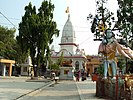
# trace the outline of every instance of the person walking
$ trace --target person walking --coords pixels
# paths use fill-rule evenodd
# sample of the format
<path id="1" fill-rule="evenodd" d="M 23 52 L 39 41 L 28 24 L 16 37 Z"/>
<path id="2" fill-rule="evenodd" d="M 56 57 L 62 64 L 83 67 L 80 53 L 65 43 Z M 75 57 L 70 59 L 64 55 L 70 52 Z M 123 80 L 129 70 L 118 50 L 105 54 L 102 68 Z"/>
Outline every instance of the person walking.
<path id="1" fill-rule="evenodd" d="M 31 69 L 31 79 L 35 78 L 34 77 L 34 72 L 32 67 Z"/>
<path id="2" fill-rule="evenodd" d="M 80 75 L 80 71 L 79 69 L 76 73 L 76 81 L 79 81 Z"/>

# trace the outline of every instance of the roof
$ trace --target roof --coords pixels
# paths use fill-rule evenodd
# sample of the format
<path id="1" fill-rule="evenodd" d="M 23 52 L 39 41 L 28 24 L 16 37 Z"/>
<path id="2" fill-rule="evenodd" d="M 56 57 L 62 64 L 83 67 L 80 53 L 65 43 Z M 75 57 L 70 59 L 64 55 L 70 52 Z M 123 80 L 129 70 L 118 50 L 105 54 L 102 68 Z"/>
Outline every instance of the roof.
<path id="1" fill-rule="evenodd" d="M 74 33 L 73 35 L 74 31 L 73 26 L 71 20 L 70 19 L 70 15 L 68 15 L 68 18 L 64 26 L 62 34 L 62 37 L 74 37 Z"/>
<path id="2" fill-rule="evenodd" d="M 82 58 L 86 59 L 86 57 L 82 56 L 63 56 L 63 58 Z M 51 58 L 60 58 L 60 56 L 51 56 Z"/>
<path id="3" fill-rule="evenodd" d="M 16 62 L 14 60 L 2 59 L 0 59 L 0 62 L 3 63 L 10 63 L 14 64 Z"/>

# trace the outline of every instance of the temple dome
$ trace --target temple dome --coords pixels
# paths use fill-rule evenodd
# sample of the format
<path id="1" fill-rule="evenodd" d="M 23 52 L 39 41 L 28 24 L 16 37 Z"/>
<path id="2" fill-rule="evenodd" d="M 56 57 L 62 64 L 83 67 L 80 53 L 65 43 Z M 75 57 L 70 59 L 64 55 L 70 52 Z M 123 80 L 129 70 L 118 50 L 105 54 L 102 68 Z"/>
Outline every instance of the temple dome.
<path id="1" fill-rule="evenodd" d="M 70 15 L 69 13 L 68 18 L 64 26 L 62 34 L 62 37 L 75 37 L 74 34 L 74 30 L 72 24 L 72 22 L 70 20 Z"/>
<path id="2" fill-rule="evenodd" d="M 61 43 L 59 45 L 61 46 L 61 50 L 65 50 L 65 49 L 71 53 L 73 55 L 74 54 L 76 50 L 76 46 L 77 46 L 75 42 L 76 42 L 76 39 L 74 31 L 72 24 L 70 20 L 70 15 L 68 15 L 68 18 L 63 28 L 61 40 Z M 65 55 L 67 55 L 69 54 L 65 52 L 67 51 L 63 51 Z"/>

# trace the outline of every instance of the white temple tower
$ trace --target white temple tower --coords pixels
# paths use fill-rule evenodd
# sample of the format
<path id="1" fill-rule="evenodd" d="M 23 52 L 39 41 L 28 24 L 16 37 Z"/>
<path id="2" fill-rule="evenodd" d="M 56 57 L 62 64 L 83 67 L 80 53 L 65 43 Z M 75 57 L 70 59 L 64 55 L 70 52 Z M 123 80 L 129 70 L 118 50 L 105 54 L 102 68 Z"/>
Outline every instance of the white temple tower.
<path id="1" fill-rule="evenodd" d="M 53 63 L 59 62 L 58 61 L 62 55 L 63 53 L 63 61 L 61 66 L 60 67 L 60 73 L 59 78 L 62 79 L 69 79 L 73 80 L 73 79 L 75 80 L 74 72 L 76 72 L 80 70 L 81 71 L 85 70 L 84 64 L 85 66 L 86 58 L 85 54 L 82 49 L 81 51 L 79 48 L 79 45 L 76 44 L 76 38 L 74 29 L 72 23 L 70 19 L 70 14 L 68 14 L 68 18 L 63 28 L 62 35 L 61 39 L 60 48 L 59 52 L 57 52 L 55 51 L 53 46 L 52 45 L 51 52 L 51 59 Z"/>
<path id="2" fill-rule="evenodd" d="M 74 55 L 74 54 L 76 50 L 77 46 L 75 42 L 76 42 L 75 32 L 74 31 L 73 26 L 70 20 L 70 14 L 68 14 L 68 18 L 65 24 L 62 32 L 61 43 L 58 45 L 60 45 L 60 49 L 62 50 L 70 51 L 68 52 L 72 54 L 70 55 Z M 68 54 L 64 51 L 64 53 L 63 51 L 64 55 L 66 55 Z"/>

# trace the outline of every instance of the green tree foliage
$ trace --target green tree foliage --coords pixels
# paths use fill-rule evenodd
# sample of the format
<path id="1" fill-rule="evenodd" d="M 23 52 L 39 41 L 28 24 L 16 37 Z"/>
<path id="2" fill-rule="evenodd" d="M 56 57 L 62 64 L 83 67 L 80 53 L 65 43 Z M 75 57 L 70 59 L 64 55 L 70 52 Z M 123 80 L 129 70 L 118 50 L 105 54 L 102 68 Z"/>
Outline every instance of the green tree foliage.
<path id="1" fill-rule="evenodd" d="M 117 0 L 118 2 L 119 8 L 117 12 L 118 21 L 117 22 L 115 26 L 118 28 L 123 38 L 123 40 L 124 38 L 126 42 L 129 43 L 131 48 L 133 49 L 133 40 L 132 42 L 133 38 L 133 0 Z"/>
<path id="2" fill-rule="evenodd" d="M 120 32 L 123 39 L 122 38 L 122 43 L 125 44 L 127 45 L 125 46 L 129 46 L 133 51 L 133 0 L 116 0 L 118 1 L 119 9 L 117 10 L 117 14 L 118 20 L 115 26 L 115 27 L 119 29 Z M 126 59 L 126 72 L 128 72 L 128 69 L 131 69 L 127 67 L 130 67 L 132 65 L 132 63 L 131 65 L 132 60 Z M 122 62 L 121 60 L 118 62 Z"/>
<path id="3" fill-rule="evenodd" d="M 16 41 L 14 37 L 15 32 L 16 30 L 12 28 L 13 29 L 9 29 L 5 27 L 1 26 L 0 27 L 0 56 L 4 57 L 3 58 L 15 60 L 16 58 L 16 53 L 17 55 L 16 50 L 17 46 L 16 45 Z"/>
<path id="4" fill-rule="evenodd" d="M 117 66 L 122 70 L 126 65 L 126 61 L 124 57 L 120 56 L 119 58 L 118 56 L 118 61 Z"/>
<path id="5" fill-rule="evenodd" d="M 89 20 L 89 19 L 93 19 L 93 21 L 91 21 L 92 25 L 91 28 L 91 32 L 93 33 L 97 33 L 95 35 L 96 39 L 94 40 L 100 40 L 100 39 L 102 36 L 103 32 L 107 29 L 112 29 L 113 31 L 113 23 L 115 19 L 113 15 L 115 14 L 113 13 L 108 10 L 107 3 L 108 0 L 96 0 L 96 8 L 97 6 L 96 10 L 95 14 L 96 13 L 94 17 L 92 14 L 88 14 L 90 15 L 86 18 Z"/>
<path id="6" fill-rule="evenodd" d="M 102 64 L 101 63 L 97 69 L 97 73 L 101 75 L 104 75 L 104 65 Z"/>
<path id="7" fill-rule="evenodd" d="M 59 70 L 59 68 L 60 68 L 58 64 L 55 63 L 51 65 L 51 70 L 56 70 L 54 71 Z"/>
<path id="8" fill-rule="evenodd" d="M 29 49 L 30 51 L 30 55 L 32 59 L 34 65 L 34 59 L 36 58 L 34 58 L 36 51 L 35 52 L 36 47 L 35 46 L 36 42 L 36 38 L 34 34 L 36 33 L 36 29 L 34 29 L 35 25 L 35 20 L 37 19 L 34 19 L 36 14 L 36 9 L 34 6 L 33 8 L 30 2 L 29 5 L 25 7 L 25 14 L 22 18 L 22 22 L 20 22 L 19 27 L 19 36 L 17 36 L 17 41 L 20 46 L 21 52 L 22 55 L 26 55 Z M 26 57 L 22 58 L 24 60 L 25 58 Z"/>
<path id="9" fill-rule="evenodd" d="M 50 56 L 50 49 L 49 47 L 50 45 L 53 41 L 53 37 L 54 35 L 59 36 L 59 29 L 58 31 L 56 23 L 57 22 L 53 21 L 53 17 L 54 5 L 49 1 L 44 0 L 41 5 L 41 6 L 38 10 L 38 14 L 34 5 L 33 7 L 31 3 L 29 3 L 29 5 L 25 7 L 25 13 L 23 17 L 22 16 L 22 21 L 19 25 L 19 36 L 17 38 L 19 45 L 21 46 L 22 52 L 22 53 L 26 54 L 29 50 L 33 65 L 37 65 L 37 67 L 36 71 L 34 66 L 35 76 L 37 76 L 37 72 L 38 68 L 43 61 L 47 61 L 44 59 L 47 58 Z"/>
<path id="10" fill-rule="evenodd" d="M 62 67 L 62 64 L 64 60 L 64 55 L 62 51 L 61 54 L 61 55 L 58 60 L 57 63 L 58 66 Z"/>
<path id="11" fill-rule="evenodd" d="M 114 19 L 113 14 L 115 13 L 110 12 L 107 7 L 106 4 L 107 6 L 107 1 L 109 0 L 97 0 L 96 4 L 97 6 L 97 14 L 99 21 L 102 21 L 104 23 L 102 24 L 107 24 L 108 26 L 106 27 L 110 28 L 111 28 L 112 23 L 111 23 Z M 105 27 L 107 26 L 103 26 Z"/>

